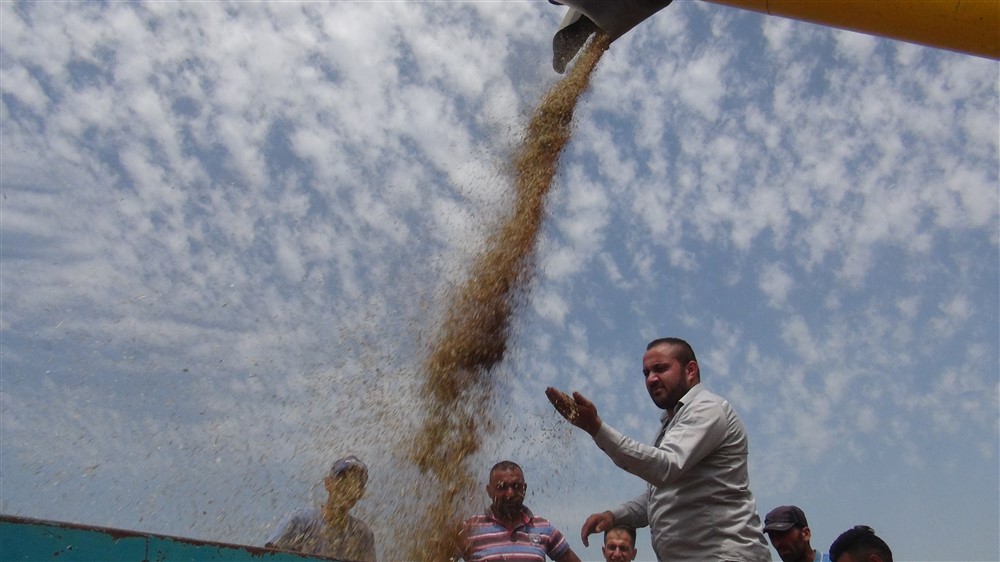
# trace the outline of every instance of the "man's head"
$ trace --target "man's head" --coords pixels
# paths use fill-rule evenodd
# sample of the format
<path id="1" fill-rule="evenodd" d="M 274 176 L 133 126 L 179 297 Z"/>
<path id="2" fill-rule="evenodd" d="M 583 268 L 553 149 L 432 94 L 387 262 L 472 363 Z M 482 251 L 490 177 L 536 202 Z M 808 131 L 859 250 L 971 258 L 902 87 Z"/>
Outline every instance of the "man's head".
<path id="1" fill-rule="evenodd" d="M 876 535 L 871 527 L 864 525 L 857 525 L 838 536 L 831 546 L 829 554 L 832 562 L 892 562 L 892 552 L 886 543 Z"/>
<path id="2" fill-rule="evenodd" d="M 635 559 L 637 552 L 635 547 L 636 537 L 636 532 L 634 528 L 622 525 L 615 525 L 604 532 L 604 544 L 601 549 L 606 562 L 630 562 Z"/>
<path id="3" fill-rule="evenodd" d="M 491 509 L 498 518 L 511 520 L 519 516 L 522 510 L 526 489 L 526 484 L 521 467 L 512 461 L 501 461 L 491 469 L 487 489 L 487 493 L 491 500 Z"/>
<path id="4" fill-rule="evenodd" d="M 700 370 L 693 349 L 686 341 L 676 338 L 660 338 L 649 343 L 643 358 L 643 370 L 647 390 L 654 403 L 662 409 L 673 409 L 688 390 L 700 382 Z"/>
<path id="5" fill-rule="evenodd" d="M 765 518 L 764 531 L 783 562 L 813 562 L 814 551 L 810 544 L 811 534 L 804 512 L 796 506 L 779 506 L 768 513 Z"/>
<path id="6" fill-rule="evenodd" d="M 368 470 L 365 464 L 354 455 L 349 455 L 334 462 L 329 473 L 324 479 L 324 485 L 328 495 L 327 505 L 331 507 L 336 511 L 347 512 L 363 497 L 368 477 Z"/>

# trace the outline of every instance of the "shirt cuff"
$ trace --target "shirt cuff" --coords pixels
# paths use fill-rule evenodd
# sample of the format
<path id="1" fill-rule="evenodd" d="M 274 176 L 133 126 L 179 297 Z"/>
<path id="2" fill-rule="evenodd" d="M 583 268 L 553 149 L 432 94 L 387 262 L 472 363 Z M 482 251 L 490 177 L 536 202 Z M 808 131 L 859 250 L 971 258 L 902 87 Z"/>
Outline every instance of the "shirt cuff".
<path id="1" fill-rule="evenodd" d="M 606 423 L 602 423 L 602 425 L 594 435 L 593 438 L 598 447 L 603 451 L 608 454 L 617 448 L 623 436 L 621 433 Z"/>

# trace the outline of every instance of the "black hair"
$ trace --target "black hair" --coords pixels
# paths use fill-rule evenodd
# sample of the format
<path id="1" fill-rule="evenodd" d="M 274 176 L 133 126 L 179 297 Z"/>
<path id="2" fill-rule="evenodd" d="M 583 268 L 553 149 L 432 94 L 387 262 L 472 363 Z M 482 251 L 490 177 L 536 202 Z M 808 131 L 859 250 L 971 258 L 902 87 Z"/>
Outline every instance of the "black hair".
<path id="1" fill-rule="evenodd" d="M 492 467 L 489 473 L 491 477 L 493 473 L 499 470 L 517 470 L 523 473 L 523 471 L 520 466 L 516 463 L 508 460 L 504 460 L 499 462 Z"/>
<path id="2" fill-rule="evenodd" d="M 654 339 L 646 347 L 647 351 L 661 345 L 669 345 L 676 348 L 676 356 L 683 366 L 692 361 L 697 362 L 694 350 L 688 342 L 679 338 L 669 337 Z"/>
<path id="3" fill-rule="evenodd" d="M 855 560 L 865 560 L 871 555 L 876 555 L 884 562 L 892 562 L 892 554 L 888 545 L 874 533 L 874 529 L 866 525 L 858 525 L 840 534 L 830 547 L 829 555 L 832 562 L 837 562 L 839 558 L 845 554 L 850 554 Z"/>
<path id="4" fill-rule="evenodd" d="M 635 544 L 637 539 L 636 531 L 633 527 L 626 525 L 622 524 L 618 524 L 611 527 L 604 532 L 604 541 L 606 544 L 608 535 L 612 531 L 623 531 L 627 533 L 631 538 L 632 543 L 632 547 L 635 548 Z"/>

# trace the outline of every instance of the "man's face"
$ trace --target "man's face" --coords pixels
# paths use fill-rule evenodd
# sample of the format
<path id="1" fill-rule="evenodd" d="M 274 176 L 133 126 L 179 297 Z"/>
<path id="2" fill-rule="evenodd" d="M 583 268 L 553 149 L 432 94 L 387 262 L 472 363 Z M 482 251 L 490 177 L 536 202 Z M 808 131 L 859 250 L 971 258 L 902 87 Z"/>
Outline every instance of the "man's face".
<path id="1" fill-rule="evenodd" d="M 777 552 L 783 562 L 800 562 L 804 560 L 811 562 L 810 551 L 812 550 L 810 544 L 811 532 L 808 527 L 801 528 L 797 527 L 793 527 L 786 531 L 770 531 L 768 535 L 771 543 Z"/>
<path id="2" fill-rule="evenodd" d="M 487 492 L 492 502 L 492 509 L 497 516 L 510 517 L 520 514 L 526 490 L 526 485 L 522 471 L 518 469 L 500 469 L 492 472 L 490 476 L 490 481 L 487 487 Z"/>
<path id="3" fill-rule="evenodd" d="M 695 374 L 697 370 L 697 364 L 693 361 L 684 365 L 676 357 L 674 346 L 667 344 L 662 344 L 646 351 L 643 357 L 643 370 L 647 390 L 654 403 L 662 409 L 672 409 L 684 395 L 695 383 Z"/>
<path id="4" fill-rule="evenodd" d="M 363 473 L 355 469 L 347 469 L 339 474 L 327 476 L 323 481 L 328 494 L 328 503 L 332 504 L 340 511 L 346 512 L 352 508 L 364 495 L 366 479 Z"/>
<path id="5" fill-rule="evenodd" d="M 635 559 L 637 551 L 634 547 L 632 539 L 628 532 L 620 529 L 608 531 L 602 550 L 606 562 L 629 562 Z"/>

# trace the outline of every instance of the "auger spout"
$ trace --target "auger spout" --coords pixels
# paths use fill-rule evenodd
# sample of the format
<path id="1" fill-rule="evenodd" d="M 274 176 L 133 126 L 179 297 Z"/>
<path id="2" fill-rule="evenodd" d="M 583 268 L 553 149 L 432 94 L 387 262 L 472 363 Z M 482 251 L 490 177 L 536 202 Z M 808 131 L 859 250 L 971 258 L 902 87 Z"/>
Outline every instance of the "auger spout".
<path id="1" fill-rule="evenodd" d="M 708 2 L 811 23 L 993 59 L 1000 60 L 1000 0 L 703 0 Z M 561 4 L 569 8 L 553 39 L 553 68 L 561 74 L 593 32 L 599 29 L 609 34 L 614 41 L 670 4 L 672 0 L 548 0 L 554 4 Z"/>

